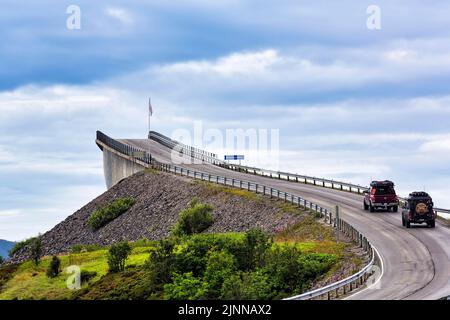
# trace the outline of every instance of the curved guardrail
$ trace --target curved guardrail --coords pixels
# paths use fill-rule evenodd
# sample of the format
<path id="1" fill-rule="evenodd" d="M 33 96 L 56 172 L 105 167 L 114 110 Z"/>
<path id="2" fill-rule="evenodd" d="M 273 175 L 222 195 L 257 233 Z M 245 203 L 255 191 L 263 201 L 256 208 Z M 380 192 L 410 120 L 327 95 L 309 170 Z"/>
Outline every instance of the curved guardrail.
<path id="1" fill-rule="evenodd" d="M 163 135 L 153 131 L 150 131 L 149 135 L 149 139 L 152 139 L 165 146 L 176 151 L 180 152 L 180 154 L 185 154 L 191 157 L 191 158 L 200 160 L 204 162 L 208 162 L 217 165 L 221 165 L 219 164 L 224 163 L 218 159 L 216 154 L 212 153 L 181 143 Z"/>
<path id="2" fill-rule="evenodd" d="M 137 153 L 141 157 L 136 157 L 145 167 L 152 167 L 164 171 L 182 175 L 210 182 L 238 188 L 278 198 L 291 203 L 315 213 L 326 223 L 331 225 L 341 232 L 346 235 L 369 255 L 370 261 L 363 269 L 351 276 L 342 280 L 319 289 L 289 298 L 290 299 L 311 299 L 320 296 L 326 296 L 329 300 L 333 295 L 338 298 L 340 289 L 344 293 L 351 291 L 364 283 L 372 271 L 372 267 L 375 260 L 375 255 L 371 244 L 365 236 L 344 220 L 335 216 L 332 211 L 308 200 L 293 194 L 260 184 L 244 180 L 215 175 L 190 169 L 175 165 L 160 162 L 151 157 L 151 155 L 140 149 L 132 147 L 111 138 L 97 130 L 97 144 L 103 148 L 102 144 L 114 150 L 127 156 L 132 156 Z"/>
<path id="3" fill-rule="evenodd" d="M 216 154 L 209 153 L 200 149 L 191 147 L 180 143 L 165 136 L 159 133 L 153 131 L 149 134 L 151 138 L 170 148 L 175 148 L 182 149 L 184 153 L 193 152 L 194 156 L 193 157 L 231 170 L 253 174 L 276 179 L 280 179 L 323 187 L 360 194 L 361 194 L 370 187 L 335 180 L 291 173 L 279 171 L 263 169 L 249 166 L 230 164 L 218 159 Z M 450 209 L 434 208 L 434 212 L 437 214 L 450 214 Z M 400 200 L 404 201 L 404 198 L 400 197 Z"/>

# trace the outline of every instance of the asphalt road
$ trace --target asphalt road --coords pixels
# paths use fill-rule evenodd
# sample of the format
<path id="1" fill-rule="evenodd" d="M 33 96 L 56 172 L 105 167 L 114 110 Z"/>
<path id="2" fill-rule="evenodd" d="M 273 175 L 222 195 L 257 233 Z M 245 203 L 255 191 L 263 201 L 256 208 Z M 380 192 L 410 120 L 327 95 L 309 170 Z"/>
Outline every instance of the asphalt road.
<path id="1" fill-rule="evenodd" d="M 172 150 L 165 147 L 152 140 L 145 139 L 137 140 L 120 140 L 148 151 L 160 162 L 172 163 L 206 173 L 255 182 L 297 195 L 316 203 L 324 207 L 332 208 L 336 205 L 340 206 L 341 217 L 350 223 L 363 233 L 378 250 L 383 261 L 384 271 L 380 281 L 377 285 L 350 296 L 349 299 L 436 299 L 450 295 L 450 247 L 447 243 L 450 239 L 450 229 L 437 222 L 435 229 L 426 228 L 420 225 L 414 226 L 410 229 L 402 227 L 400 213 L 386 212 L 379 212 L 371 213 L 362 209 L 362 196 L 347 192 L 282 180 L 236 172 L 209 164 L 194 164 L 188 163 L 180 164 L 172 155 Z"/>

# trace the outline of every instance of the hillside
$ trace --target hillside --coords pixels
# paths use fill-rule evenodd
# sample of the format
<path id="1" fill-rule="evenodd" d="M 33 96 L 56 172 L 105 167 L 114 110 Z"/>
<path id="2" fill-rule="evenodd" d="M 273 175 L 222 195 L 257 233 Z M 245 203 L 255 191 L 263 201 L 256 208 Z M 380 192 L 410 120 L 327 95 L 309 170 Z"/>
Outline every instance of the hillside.
<path id="1" fill-rule="evenodd" d="M 8 253 L 10 249 L 14 246 L 14 242 L 9 241 L 0 239 L 0 255 L 1 257 L 6 258 L 8 257 Z"/>
<path id="2" fill-rule="evenodd" d="M 25 245 L 14 254 L 10 264 L 0 268 L 0 299 L 203 299 L 278 299 L 342 279 L 357 271 L 368 260 L 361 250 L 343 237 L 336 244 L 334 230 L 297 206 L 263 195 L 152 170 L 146 170 L 124 180 L 77 211 L 41 237 L 43 246 L 42 261 L 36 266 L 29 260 L 29 245 Z M 161 269 L 155 251 L 168 249 L 155 240 L 167 239 L 183 210 L 190 207 L 193 199 L 212 207 L 213 223 L 204 232 L 187 237 L 171 237 L 168 241 L 173 243 L 169 254 L 163 254 L 173 267 Z M 132 199 L 124 213 L 94 231 L 89 223 L 89 218 L 96 210 L 107 207 L 123 198 Z M 124 240 L 131 241 L 132 251 L 123 272 L 108 272 L 108 250 L 110 245 Z M 250 250 L 246 241 L 246 231 L 252 232 L 255 227 L 264 230 L 272 240 L 257 248 L 264 248 L 263 260 L 247 260 Z M 67 268 L 75 264 L 82 271 L 82 290 L 71 290 L 66 287 Z M 53 279 L 46 275 L 51 259 L 50 255 L 59 255 L 62 273 Z M 215 277 L 226 271 L 229 276 L 218 281 Z M 167 272 L 163 278 L 158 275 L 163 270 Z M 191 286 L 189 290 L 183 290 L 188 282 Z M 161 283 L 154 279 L 168 279 Z"/>
<path id="3" fill-rule="evenodd" d="M 168 235 L 181 210 L 187 207 L 189 203 L 195 196 L 203 202 L 214 205 L 214 224 L 205 232 L 236 232 L 245 231 L 253 227 L 259 227 L 271 233 L 282 230 L 287 226 L 303 220 L 306 215 L 293 206 L 280 201 L 245 191 L 226 187 L 152 170 L 147 170 L 125 179 L 83 207 L 50 230 L 42 235 L 43 255 L 59 254 L 70 251 L 72 245 L 83 244 L 93 244 L 108 245 L 122 240 L 133 241 L 145 238 L 152 240 L 162 239 Z M 117 198 L 130 197 L 135 199 L 135 204 L 125 213 L 98 230 L 94 232 L 87 223 L 88 218 L 95 210 L 107 205 Z M 13 255 L 11 262 L 20 262 L 28 259 L 28 251 L 26 247 Z"/>

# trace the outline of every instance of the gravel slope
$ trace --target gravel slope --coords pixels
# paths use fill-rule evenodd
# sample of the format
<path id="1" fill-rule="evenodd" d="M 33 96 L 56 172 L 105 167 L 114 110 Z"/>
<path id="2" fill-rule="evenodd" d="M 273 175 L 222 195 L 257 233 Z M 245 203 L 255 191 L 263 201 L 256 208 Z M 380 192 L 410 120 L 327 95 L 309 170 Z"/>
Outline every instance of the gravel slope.
<path id="1" fill-rule="evenodd" d="M 125 179 L 80 209 L 50 230 L 42 235 L 43 251 L 44 255 L 58 254 L 66 252 L 75 244 L 98 244 L 107 245 L 121 240 L 135 241 L 143 238 L 160 239 L 168 235 L 181 210 L 187 207 L 193 198 L 197 197 L 203 202 L 212 204 L 214 208 L 214 223 L 206 232 L 246 231 L 252 227 L 259 227 L 272 233 L 282 230 L 288 225 L 301 221 L 305 214 L 298 210 L 287 210 L 284 202 L 264 196 L 193 180 L 167 173 L 147 170 Z M 128 211 L 95 232 L 87 224 L 87 219 L 94 210 L 106 205 L 118 198 L 132 196 L 137 201 Z M 11 262 L 20 262 L 28 258 L 28 252 L 26 248 L 19 251 L 11 258 Z"/>

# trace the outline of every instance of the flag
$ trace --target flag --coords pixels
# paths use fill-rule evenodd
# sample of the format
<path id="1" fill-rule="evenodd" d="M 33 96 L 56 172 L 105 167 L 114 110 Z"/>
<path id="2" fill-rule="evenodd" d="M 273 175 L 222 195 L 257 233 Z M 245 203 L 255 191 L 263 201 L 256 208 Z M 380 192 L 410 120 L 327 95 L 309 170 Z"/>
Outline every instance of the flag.
<path id="1" fill-rule="evenodd" d="M 152 107 L 151 102 L 149 97 L 149 115 L 152 116 L 153 112 L 153 111 Z"/>

